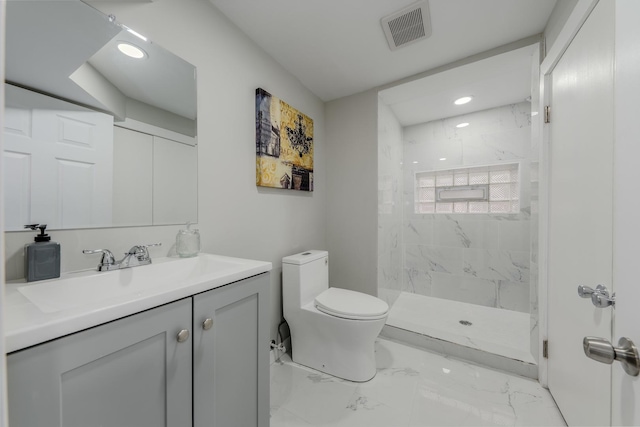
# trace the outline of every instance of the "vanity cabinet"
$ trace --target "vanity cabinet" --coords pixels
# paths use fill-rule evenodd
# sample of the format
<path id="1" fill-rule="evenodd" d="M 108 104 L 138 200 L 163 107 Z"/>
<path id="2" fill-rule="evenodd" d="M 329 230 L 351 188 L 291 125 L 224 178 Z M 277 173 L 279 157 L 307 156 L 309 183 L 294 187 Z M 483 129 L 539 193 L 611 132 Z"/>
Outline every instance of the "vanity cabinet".
<path id="1" fill-rule="evenodd" d="M 265 274 L 244 280 L 241 286 L 228 286 L 216 289 L 194 296 L 194 427 L 269 427 L 269 279 Z"/>
<path id="2" fill-rule="evenodd" d="M 191 299 L 188 298 L 11 354 L 7 357 L 9 419 L 11 427 L 98 426 L 191 426 L 192 354 L 190 340 L 179 344 L 175 335 L 183 329 L 191 330 Z"/>
<path id="3" fill-rule="evenodd" d="M 7 355 L 9 422 L 11 427 L 157 427 L 161 426 L 174 427 L 267 427 L 269 423 L 269 300 L 269 273 L 265 273 L 22 350 Z"/>

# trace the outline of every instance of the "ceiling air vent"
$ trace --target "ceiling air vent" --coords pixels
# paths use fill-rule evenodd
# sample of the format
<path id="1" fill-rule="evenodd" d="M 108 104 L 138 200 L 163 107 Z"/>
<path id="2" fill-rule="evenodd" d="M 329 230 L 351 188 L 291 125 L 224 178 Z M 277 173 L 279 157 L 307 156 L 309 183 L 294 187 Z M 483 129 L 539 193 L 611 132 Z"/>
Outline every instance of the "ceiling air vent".
<path id="1" fill-rule="evenodd" d="M 391 50 L 395 50 L 399 48 L 429 37 L 431 33 L 430 17 L 428 3 L 427 1 L 421 1 L 381 19 L 383 29 Z"/>

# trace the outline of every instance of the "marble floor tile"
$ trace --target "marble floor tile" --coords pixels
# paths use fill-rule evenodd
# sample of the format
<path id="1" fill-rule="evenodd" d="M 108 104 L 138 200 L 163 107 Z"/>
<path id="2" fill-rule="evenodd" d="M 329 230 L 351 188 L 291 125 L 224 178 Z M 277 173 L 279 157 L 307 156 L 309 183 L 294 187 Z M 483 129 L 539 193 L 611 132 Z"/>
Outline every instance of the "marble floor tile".
<path id="1" fill-rule="evenodd" d="M 530 352 L 530 314 L 514 311 L 482 306 L 410 293 L 402 292 L 391 307 L 387 321 L 388 325 L 490 353 L 529 363 L 536 363 Z M 460 323 L 461 319 L 468 321 L 473 325 L 467 326 Z"/>
<path id="2" fill-rule="evenodd" d="M 310 424 L 288 411 L 282 408 L 275 411 L 273 409 L 271 413 L 270 426 L 286 427 L 302 427 L 313 426 Z"/>
<path id="3" fill-rule="evenodd" d="M 355 383 L 335 378 L 294 363 L 286 356 L 271 366 L 271 427 L 304 427 L 311 426 L 356 427 L 459 426 L 467 425 L 484 426 L 566 426 L 548 391 L 542 388 L 536 381 L 484 368 L 380 338 L 376 343 L 377 375 L 367 383 Z"/>

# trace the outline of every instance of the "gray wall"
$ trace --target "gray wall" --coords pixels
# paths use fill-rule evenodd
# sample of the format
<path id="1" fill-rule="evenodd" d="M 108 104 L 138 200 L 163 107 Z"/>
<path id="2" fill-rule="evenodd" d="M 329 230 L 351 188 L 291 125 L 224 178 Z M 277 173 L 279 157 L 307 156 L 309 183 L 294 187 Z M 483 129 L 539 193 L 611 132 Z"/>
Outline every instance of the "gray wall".
<path id="1" fill-rule="evenodd" d="M 157 0 L 143 3 L 101 2 L 93 3 L 106 14 L 113 13 L 119 20 L 197 67 L 198 82 L 199 224 L 203 252 L 269 261 L 273 263 L 272 282 L 272 311 L 271 337 L 275 337 L 276 329 L 281 317 L 281 257 L 308 249 L 325 249 L 327 185 L 324 104 L 233 25 L 207 0 Z M 258 86 L 263 88 L 314 119 L 314 171 L 315 191 L 310 193 L 258 188 L 255 183 L 255 90 Z M 81 254 L 83 248 L 109 248 L 115 253 L 122 253 L 134 244 L 162 242 L 162 247 L 153 249 L 151 255 L 155 257 L 165 256 L 171 252 L 179 226 L 51 231 L 52 239 L 61 243 L 63 271 L 91 268 L 97 264 L 99 258 Z M 6 233 L 7 264 L 8 278 L 21 278 L 23 245 L 32 240 L 32 233 Z"/>
<path id="2" fill-rule="evenodd" d="M 377 118 L 378 100 L 377 89 L 368 91 L 326 103 L 325 114 L 327 125 L 327 189 L 329 196 L 327 202 L 327 243 L 330 259 L 330 284 L 335 286 L 377 295 L 377 208 L 378 204 L 377 179 Z"/>

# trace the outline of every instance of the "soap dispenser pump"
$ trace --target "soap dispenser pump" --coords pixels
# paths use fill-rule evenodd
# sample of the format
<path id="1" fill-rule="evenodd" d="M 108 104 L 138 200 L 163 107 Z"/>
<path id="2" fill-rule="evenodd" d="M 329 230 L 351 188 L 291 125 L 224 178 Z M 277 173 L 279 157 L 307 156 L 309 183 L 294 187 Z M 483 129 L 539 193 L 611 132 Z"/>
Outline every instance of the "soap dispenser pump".
<path id="1" fill-rule="evenodd" d="M 34 237 L 34 243 L 25 245 L 24 255 L 25 259 L 25 274 L 27 282 L 56 278 L 60 277 L 60 244 L 56 242 L 52 242 L 50 236 L 45 233 L 47 224 L 31 224 L 24 227 L 33 230 L 39 229 L 41 233 Z"/>

